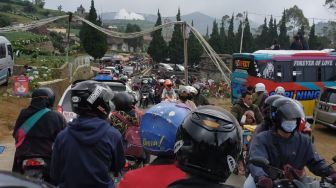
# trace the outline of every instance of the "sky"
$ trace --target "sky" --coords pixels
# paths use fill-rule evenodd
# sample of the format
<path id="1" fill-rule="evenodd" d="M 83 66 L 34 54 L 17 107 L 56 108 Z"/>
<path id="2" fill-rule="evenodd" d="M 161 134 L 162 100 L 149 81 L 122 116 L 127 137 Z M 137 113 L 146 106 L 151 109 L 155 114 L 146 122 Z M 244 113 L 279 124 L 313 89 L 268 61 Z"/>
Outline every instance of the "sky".
<path id="1" fill-rule="evenodd" d="M 95 7 L 98 13 L 105 12 L 117 12 L 123 8 L 131 12 L 142 13 L 156 14 L 158 8 L 163 17 L 174 16 L 176 15 L 178 7 L 180 7 L 182 15 L 191 13 L 197 11 L 219 19 L 220 18 L 225 15 L 232 15 L 232 13 L 247 11 L 250 19 L 262 23 L 265 16 L 271 14 L 279 20 L 285 8 L 290 8 L 296 5 L 303 10 L 305 17 L 309 18 L 310 23 L 312 23 L 314 18 L 315 22 L 332 20 L 336 20 L 336 10 L 334 11 L 327 8 L 324 5 L 325 0 L 95 0 Z M 62 5 L 64 11 L 75 11 L 80 4 L 88 11 L 92 0 L 46 0 L 45 8 L 56 9 L 60 5 Z"/>

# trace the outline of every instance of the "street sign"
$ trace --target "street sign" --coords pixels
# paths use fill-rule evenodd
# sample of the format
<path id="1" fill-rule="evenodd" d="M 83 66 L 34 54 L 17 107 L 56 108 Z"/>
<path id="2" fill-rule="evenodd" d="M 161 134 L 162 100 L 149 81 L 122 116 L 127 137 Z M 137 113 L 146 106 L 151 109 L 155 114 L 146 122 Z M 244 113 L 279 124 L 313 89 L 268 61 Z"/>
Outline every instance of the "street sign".
<path id="1" fill-rule="evenodd" d="M 22 96 L 28 95 L 29 93 L 29 78 L 26 76 L 20 75 L 22 76 L 15 76 L 14 79 L 14 91 L 15 95 Z"/>

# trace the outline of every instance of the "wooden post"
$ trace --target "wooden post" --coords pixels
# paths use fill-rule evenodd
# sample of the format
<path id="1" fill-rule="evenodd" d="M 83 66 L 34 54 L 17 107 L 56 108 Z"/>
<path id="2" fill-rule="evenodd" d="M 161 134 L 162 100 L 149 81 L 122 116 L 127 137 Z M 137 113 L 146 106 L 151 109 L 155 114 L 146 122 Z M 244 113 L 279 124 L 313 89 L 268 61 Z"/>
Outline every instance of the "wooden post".
<path id="1" fill-rule="evenodd" d="M 184 66 L 185 68 L 184 73 L 185 81 L 185 85 L 189 85 L 188 82 L 188 44 L 187 29 L 185 21 L 182 26 L 183 30 L 184 46 Z"/>

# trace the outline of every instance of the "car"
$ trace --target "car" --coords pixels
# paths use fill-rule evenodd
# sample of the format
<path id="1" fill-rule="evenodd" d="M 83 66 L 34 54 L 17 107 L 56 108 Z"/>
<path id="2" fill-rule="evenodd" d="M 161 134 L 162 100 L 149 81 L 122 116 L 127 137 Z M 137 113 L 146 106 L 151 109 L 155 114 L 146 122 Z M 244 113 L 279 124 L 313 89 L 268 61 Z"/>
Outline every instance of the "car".
<path id="1" fill-rule="evenodd" d="M 158 67 L 159 71 L 164 72 L 172 72 L 174 70 L 169 64 L 163 63 L 159 63 Z"/>
<path id="2" fill-rule="evenodd" d="M 72 111 L 71 100 L 71 94 L 70 89 L 77 83 L 84 80 L 79 80 L 77 81 L 76 81 L 67 87 L 67 88 L 64 92 L 57 106 L 57 111 L 62 114 L 65 118 L 67 122 L 70 122 L 77 117 L 77 114 Z M 132 95 L 134 96 L 135 100 L 139 101 L 139 95 L 130 88 L 130 86 L 129 86 L 123 82 L 118 80 L 96 80 L 96 81 L 105 83 L 107 85 L 111 88 L 113 92 L 121 92 L 126 91 Z"/>
<path id="3" fill-rule="evenodd" d="M 172 67 L 173 67 L 174 70 L 180 72 L 184 72 L 185 69 L 183 65 L 179 64 L 168 64 Z"/>
<path id="4" fill-rule="evenodd" d="M 336 129 L 336 86 L 332 86 L 334 87 L 325 87 L 316 106 L 314 112 L 315 121 L 318 123 L 331 128 Z"/>
<path id="5" fill-rule="evenodd" d="M 97 74 L 95 77 L 95 80 L 111 80 L 113 79 L 113 75 L 111 70 L 105 69 L 103 69 L 98 73 Z"/>

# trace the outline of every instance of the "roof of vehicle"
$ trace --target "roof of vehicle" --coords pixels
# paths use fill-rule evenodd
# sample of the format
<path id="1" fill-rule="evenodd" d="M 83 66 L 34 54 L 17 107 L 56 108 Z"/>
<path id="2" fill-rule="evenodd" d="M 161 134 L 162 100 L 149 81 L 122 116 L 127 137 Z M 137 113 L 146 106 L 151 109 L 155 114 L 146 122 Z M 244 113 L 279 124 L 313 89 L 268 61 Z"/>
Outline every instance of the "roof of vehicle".
<path id="1" fill-rule="evenodd" d="M 336 86 L 325 86 L 326 89 L 335 90 L 336 90 Z"/>

